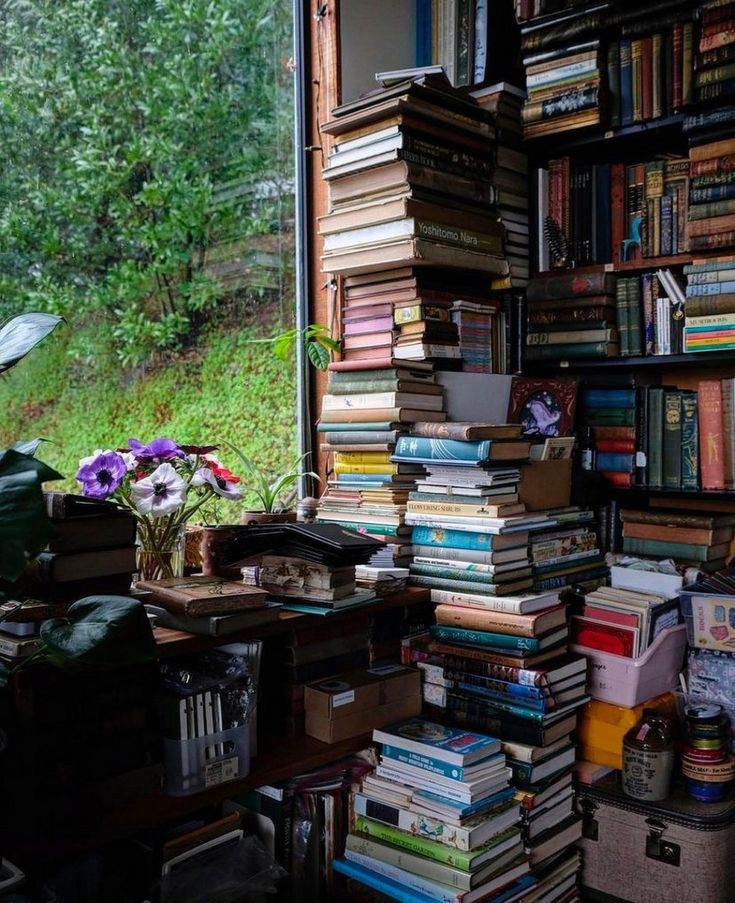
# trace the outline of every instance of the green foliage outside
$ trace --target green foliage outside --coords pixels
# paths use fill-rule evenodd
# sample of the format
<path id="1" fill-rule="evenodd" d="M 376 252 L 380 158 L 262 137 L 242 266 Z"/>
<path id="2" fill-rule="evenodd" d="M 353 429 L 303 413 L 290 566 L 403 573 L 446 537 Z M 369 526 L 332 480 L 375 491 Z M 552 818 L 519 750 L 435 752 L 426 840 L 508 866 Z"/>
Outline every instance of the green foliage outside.
<path id="1" fill-rule="evenodd" d="M 259 255 L 259 238 L 283 230 L 290 208 L 291 140 L 290 3 L 279 0 L 21 0 L 8 0 L 0 6 L 0 314 L 36 309 L 95 320 L 92 346 L 72 349 L 81 357 L 94 357 L 100 339 L 110 340 L 123 365 L 138 363 L 157 351 L 184 346 L 232 287 L 232 256 L 250 258 L 254 269 L 262 257 L 273 257 L 272 243 Z M 280 261 L 293 259 L 291 248 Z"/>
<path id="2" fill-rule="evenodd" d="M 79 458 L 93 451 L 165 434 L 185 443 L 230 441 L 263 466 L 278 470 L 296 457 L 294 362 L 279 362 L 264 337 L 282 332 L 293 324 L 293 262 L 291 5 L 287 0 L 7 0 L 0 7 L 0 322 L 16 312 L 38 310 L 63 315 L 68 322 L 34 355 L 0 380 L 0 444 L 37 435 L 49 440 L 38 456 L 65 475 L 70 489 Z"/>

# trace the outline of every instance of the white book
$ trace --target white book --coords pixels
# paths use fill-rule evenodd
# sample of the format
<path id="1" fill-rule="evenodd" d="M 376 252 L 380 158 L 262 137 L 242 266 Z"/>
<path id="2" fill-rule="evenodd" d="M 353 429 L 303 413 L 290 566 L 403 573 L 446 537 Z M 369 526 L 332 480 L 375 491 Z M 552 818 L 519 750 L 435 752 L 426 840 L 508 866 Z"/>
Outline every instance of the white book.
<path id="1" fill-rule="evenodd" d="M 355 409 L 403 408 L 404 407 L 423 410 L 441 411 L 443 407 L 443 401 L 442 396 L 398 391 L 400 392 L 380 392 L 349 395 L 326 394 L 322 397 L 322 411 L 341 411 Z"/>
<path id="2" fill-rule="evenodd" d="M 456 563 L 477 563 L 491 565 L 505 563 L 520 566 L 527 562 L 527 545 L 525 541 L 521 542 L 522 536 L 518 533 L 519 545 L 507 549 L 482 551 L 465 549 L 441 548 L 416 543 L 412 547 L 414 555 L 426 557 L 431 557 L 440 551 L 444 560 Z"/>
<path id="3" fill-rule="evenodd" d="M 557 591 L 535 595 L 531 594 L 519 596 L 490 596 L 479 594 L 437 589 L 431 589 L 431 602 L 438 604 L 453 604 L 466 607 L 480 608 L 503 613 L 522 614 L 533 613 L 558 604 L 560 595 Z"/>

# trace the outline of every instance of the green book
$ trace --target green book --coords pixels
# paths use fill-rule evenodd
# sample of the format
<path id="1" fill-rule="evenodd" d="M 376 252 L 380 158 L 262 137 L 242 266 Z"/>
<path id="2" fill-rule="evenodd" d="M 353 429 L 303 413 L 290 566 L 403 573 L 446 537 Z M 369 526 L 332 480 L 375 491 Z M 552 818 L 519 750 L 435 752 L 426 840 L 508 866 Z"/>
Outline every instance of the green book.
<path id="1" fill-rule="evenodd" d="M 620 347 L 620 356 L 629 356 L 631 352 L 630 350 L 629 331 L 629 315 L 627 285 L 629 280 L 620 278 L 617 282 L 616 291 L 616 305 Z"/>
<path id="2" fill-rule="evenodd" d="M 366 431 L 391 430 L 400 428 L 400 424 L 393 422 L 364 422 L 340 423 L 326 421 L 322 419 L 316 426 L 317 432 L 348 431 Z"/>
<path id="3" fill-rule="evenodd" d="M 362 816 L 357 816 L 355 822 L 355 830 L 359 832 L 436 861 L 446 863 L 464 871 L 470 872 L 484 862 L 492 859 L 491 851 L 512 838 L 520 838 L 520 833 L 518 827 L 511 827 L 495 835 L 486 842 L 473 850 L 464 852 L 447 845 Z"/>
<path id="4" fill-rule="evenodd" d="M 696 391 L 681 391 L 681 489 L 699 489 L 698 475 L 699 469 L 699 457 L 698 448 L 699 444 L 698 429 L 698 396 Z"/>
<path id="5" fill-rule="evenodd" d="M 437 625 L 430 627 L 431 637 L 442 642 L 510 650 L 521 651 L 527 654 L 539 651 L 542 647 L 542 638 L 536 637 L 532 638 L 505 634 L 494 633 L 487 631 Z"/>
<path id="6" fill-rule="evenodd" d="M 681 489 L 682 469 L 681 465 L 682 453 L 681 447 L 682 439 L 682 416 L 681 393 L 677 390 L 664 392 L 663 450 L 663 487 L 667 489 Z"/>
<path id="7" fill-rule="evenodd" d="M 630 408 L 599 408 L 595 410 L 585 410 L 584 415 L 584 420 L 587 426 L 635 426 L 636 422 L 636 410 L 634 406 Z"/>
<path id="8" fill-rule="evenodd" d="M 648 440 L 647 454 L 648 482 L 649 487 L 655 489 L 663 488 L 663 414 L 664 390 L 659 387 L 650 387 L 649 393 Z"/>
<path id="9" fill-rule="evenodd" d="M 586 358 L 598 358 L 617 357 L 619 353 L 619 347 L 617 343 L 598 342 L 600 343 L 576 343 L 552 345 L 537 345 L 527 346 L 524 352 L 525 357 L 530 360 L 558 360 Z"/>
<path id="10" fill-rule="evenodd" d="M 699 545 L 658 540 L 642 539 L 630 537 L 623 537 L 623 551 L 631 554 L 666 558 L 670 557 L 701 561 L 706 561 L 712 558 L 712 550 L 714 550 L 716 558 L 720 550 L 720 546 Z"/>
<path id="11" fill-rule="evenodd" d="M 642 327 L 642 304 L 639 278 L 626 279 L 627 284 L 626 291 L 627 295 L 628 321 L 628 345 L 631 356 L 643 356 Z"/>

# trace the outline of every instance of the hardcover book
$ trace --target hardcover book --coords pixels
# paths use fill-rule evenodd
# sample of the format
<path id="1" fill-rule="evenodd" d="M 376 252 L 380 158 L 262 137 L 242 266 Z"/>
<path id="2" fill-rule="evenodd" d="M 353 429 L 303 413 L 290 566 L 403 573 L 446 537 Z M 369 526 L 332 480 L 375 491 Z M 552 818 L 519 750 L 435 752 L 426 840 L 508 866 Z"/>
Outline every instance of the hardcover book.
<path id="1" fill-rule="evenodd" d="M 264 607 L 266 603 L 267 593 L 258 587 L 252 587 L 217 577 L 193 577 L 186 577 L 141 581 L 136 585 L 139 590 L 150 592 L 154 602 L 173 612 L 191 616 L 229 613 Z"/>

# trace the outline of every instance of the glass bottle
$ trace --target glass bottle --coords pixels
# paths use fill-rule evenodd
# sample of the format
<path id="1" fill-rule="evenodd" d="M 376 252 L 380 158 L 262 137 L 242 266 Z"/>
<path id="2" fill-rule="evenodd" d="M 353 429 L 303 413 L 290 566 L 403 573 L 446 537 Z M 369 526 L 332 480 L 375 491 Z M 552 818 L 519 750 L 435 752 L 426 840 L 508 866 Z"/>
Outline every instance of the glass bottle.
<path id="1" fill-rule="evenodd" d="M 651 802 L 665 799 L 669 794 L 675 753 L 671 725 L 668 719 L 656 709 L 644 709 L 641 721 L 627 732 L 623 740 L 623 790 L 629 796 L 636 799 Z"/>
<path id="2" fill-rule="evenodd" d="M 580 465 L 583 470 L 590 471 L 594 470 L 595 464 L 595 447 L 593 431 L 590 427 L 585 427 L 582 431 L 580 442 Z"/>

